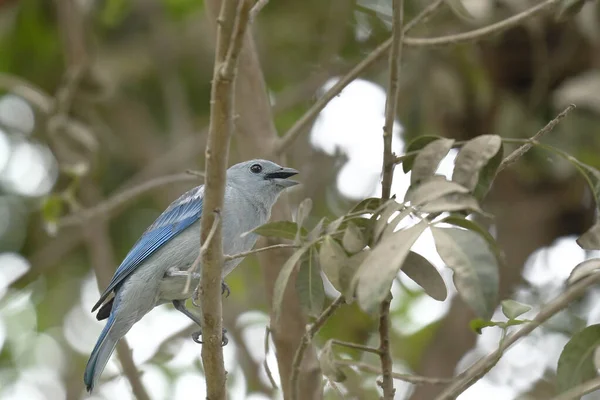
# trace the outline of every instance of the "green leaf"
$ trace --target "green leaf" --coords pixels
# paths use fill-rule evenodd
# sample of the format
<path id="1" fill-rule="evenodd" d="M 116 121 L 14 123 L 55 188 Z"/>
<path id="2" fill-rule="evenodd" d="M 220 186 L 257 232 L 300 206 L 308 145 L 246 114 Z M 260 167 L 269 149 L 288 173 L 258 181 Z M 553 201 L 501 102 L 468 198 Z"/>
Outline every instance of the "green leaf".
<path id="1" fill-rule="evenodd" d="M 470 328 L 475 332 L 478 334 L 482 334 L 482 329 L 488 327 L 492 327 L 497 326 L 497 323 L 492 321 L 486 320 L 479 318 L 477 318 L 470 321 Z"/>
<path id="2" fill-rule="evenodd" d="M 578 264 L 572 271 L 567 281 L 567 285 L 572 285 L 577 282 L 593 274 L 598 272 L 600 269 L 600 258 L 595 258 L 586 260 Z"/>
<path id="3" fill-rule="evenodd" d="M 45 222 L 57 222 L 59 218 L 63 211 L 64 205 L 63 198 L 59 195 L 53 194 L 46 197 L 43 202 L 42 207 L 42 216 Z"/>
<path id="4" fill-rule="evenodd" d="M 64 199 L 59 195 L 54 194 L 46 197 L 43 202 L 42 207 L 42 217 L 44 221 L 44 227 L 49 236 L 55 236 L 58 232 L 58 222 L 64 208 Z"/>
<path id="5" fill-rule="evenodd" d="M 559 359 L 556 374 L 557 389 L 560 394 L 580 384 L 596 377 L 597 373 L 594 363 L 594 354 L 600 343 L 600 324 L 595 324 L 587 327 L 574 335 L 564 347 Z"/>
<path id="6" fill-rule="evenodd" d="M 346 376 L 342 370 L 335 362 L 335 355 L 333 351 L 332 344 L 333 344 L 331 339 L 326 342 L 319 356 L 319 360 L 321 371 L 325 376 L 332 380 L 336 382 L 343 382 L 346 378 Z"/>
<path id="7" fill-rule="evenodd" d="M 353 214 L 358 212 L 371 213 L 379 208 L 383 204 L 383 200 L 380 198 L 368 198 L 355 205 L 349 213 Z"/>
<path id="8" fill-rule="evenodd" d="M 326 233 L 331 234 L 335 233 L 338 229 L 344 220 L 345 216 L 341 216 L 327 225 L 326 232 Z"/>
<path id="9" fill-rule="evenodd" d="M 339 245 L 337 241 L 330 236 L 326 236 L 321 245 L 319 256 L 319 260 L 323 271 L 333 286 L 340 292 L 344 292 L 344 285 L 340 278 L 341 270 L 348 265 L 348 258 L 343 248 Z"/>
<path id="10" fill-rule="evenodd" d="M 444 159 L 454 144 L 454 140 L 450 139 L 442 138 L 425 145 L 421 151 L 416 156 L 411 174 L 411 185 L 430 177 L 435 174 L 440 162 Z"/>
<path id="11" fill-rule="evenodd" d="M 447 296 L 447 289 L 443 279 L 436 268 L 425 258 L 419 254 L 410 250 L 402 266 L 401 271 L 423 288 L 426 293 L 435 300 L 444 301 Z"/>
<path id="12" fill-rule="evenodd" d="M 439 136 L 428 135 L 424 135 L 415 138 L 408 144 L 406 149 L 406 153 L 411 153 L 417 151 L 421 149 L 431 142 L 446 138 Z M 403 172 L 407 173 L 412 170 L 413 165 L 416 157 L 416 154 L 412 155 L 408 155 L 404 156 L 402 162 Z"/>
<path id="13" fill-rule="evenodd" d="M 251 231 L 262 236 L 269 237 L 275 237 L 282 238 L 290 240 L 294 240 L 296 236 L 296 233 L 299 229 L 304 237 L 307 233 L 306 229 L 299 227 L 296 223 L 289 221 L 277 221 L 262 225 L 258 227 Z"/>
<path id="14" fill-rule="evenodd" d="M 299 205 L 296 214 L 296 223 L 298 226 L 294 240 L 295 243 L 300 243 L 301 240 L 303 223 L 309 215 L 312 208 L 312 199 L 306 197 Z"/>
<path id="15" fill-rule="evenodd" d="M 296 221 L 297 225 L 301 227 L 306 219 L 309 215 L 312 209 L 313 204 L 312 199 L 308 198 L 305 198 L 299 205 L 296 214 Z"/>
<path id="16" fill-rule="evenodd" d="M 580 12 L 584 5 L 587 0 L 562 0 L 555 15 L 555 21 L 563 21 L 569 18 L 573 17 Z"/>
<path id="17" fill-rule="evenodd" d="M 481 214 L 485 214 L 481 209 L 476 199 L 469 194 L 459 193 L 453 193 L 434 200 L 427 203 L 420 207 L 420 211 L 428 213 L 450 212 L 464 210 L 477 212 Z"/>
<path id="18" fill-rule="evenodd" d="M 306 245 L 294 252 L 292 255 L 284 264 L 278 276 L 274 286 L 273 299 L 273 303 L 272 308 L 274 313 L 274 317 L 277 322 L 281 314 L 281 307 L 285 291 L 291 276 L 297 264 L 310 247 L 311 246 Z"/>
<path id="19" fill-rule="evenodd" d="M 499 135 L 481 135 L 465 143 L 459 152 L 455 160 L 455 167 L 453 173 L 452 180 L 460 184 L 470 190 L 474 190 L 477 185 L 480 171 L 498 152 L 502 145 L 502 141 Z"/>
<path id="20" fill-rule="evenodd" d="M 475 311 L 478 316 L 488 319 L 493 315 L 498 294 L 499 277 L 498 264 L 497 260 L 484 239 L 472 231 L 454 228 L 445 228 L 431 227 L 437 251 L 442 259 L 454 273 L 453 279 L 457 290 L 462 299 Z"/>
<path id="21" fill-rule="evenodd" d="M 389 292 L 393 281 L 397 275 L 405 260 L 413 244 L 428 226 L 427 221 L 421 221 L 420 223 L 409 228 L 398 231 L 386 237 L 372 250 L 359 267 L 352 282 L 352 287 L 355 287 L 358 301 L 361 308 L 367 312 L 371 312 L 375 310 L 381 302 L 385 299 Z"/>
<path id="22" fill-rule="evenodd" d="M 367 242 L 361 230 L 353 223 L 349 222 L 343 236 L 342 243 L 344 247 L 349 253 L 353 254 L 358 252 L 362 250 L 366 246 Z"/>
<path id="23" fill-rule="evenodd" d="M 370 254 L 370 250 L 365 249 L 365 250 L 355 254 L 348 258 L 348 262 L 347 267 L 343 268 L 340 272 L 339 279 L 342 284 L 343 290 L 343 294 L 345 298 L 346 303 L 350 303 L 354 300 L 355 294 L 355 288 L 352 283 L 355 275 L 358 269 L 362 264 L 368 256 Z"/>
<path id="24" fill-rule="evenodd" d="M 300 303 L 306 313 L 311 316 L 318 317 L 322 310 L 325 299 L 325 293 L 322 279 L 320 273 L 320 269 L 317 258 L 317 254 L 315 248 L 311 247 L 307 253 L 305 253 L 296 278 L 296 289 Z"/>
<path id="25" fill-rule="evenodd" d="M 476 233 L 482 236 L 498 256 L 499 253 L 498 245 L 495 240 L 488 230 L 482 227 L 475 222 L 462 217 L 454 216 L 449 216 L 440 221 L 440 222 L 454 225 L 463 228 L 467 229 Z"/>
<path id="26" fill-rule="evenodd" d="M 327 218 L 322 218 L 308 234 L 307 233 L 306 239 L 309 243 L 317 239 L 321 234 L 323 230 L 323 226 L 326 219 Z"/>
<path id="27" fill-rule="evenodd" d="M 388 221 L 389 221 L 393 214 L 399 211 L 404 208 L 404 205 L 397 202 L 393 200 L 390 200 L 380 214 L 376 214 L 372 216 L 373 221 L 376 217 L 380 217 L 374 222 L 373 235 L 373 242 L 376 243 L 380 240 L 381 235 L 388 225 Z M 390 224 L 396 221 L 396 225 L 400 222 L 397 215 L 393 220 L 389 222 Z"/>
<path id="28" fill-rule="evenodd" d="M 523 314 L 529 311 L 532 307 L 528 305 L 520 303 L 510 299 L 508 299 L 501 302 L 501 306 L 502 312 L 509 320 L 514 320 Z"/>
<path id="29" fill-rule="evenodd" d="M 426 180 L 414 187 L 414 189 L 408 192 L 405 200 L 410 201 L 412 206 L 418 206 L 452 193 L 467 193 L 470 191 L 457 183 L 446 180 L 446 178 L 442 176 L 435 176 Z"/>
<path id="30" fill-rule="evenodd" d="M 499 167 L 503 159 L 504 152 L 502 144 L 499 149 L 496 153 L 479 172 L 479 176 L 477 184 L 473 191 L 474 197 L 480 201 L 485 198 L 490 189 L 495 178 Z"/>

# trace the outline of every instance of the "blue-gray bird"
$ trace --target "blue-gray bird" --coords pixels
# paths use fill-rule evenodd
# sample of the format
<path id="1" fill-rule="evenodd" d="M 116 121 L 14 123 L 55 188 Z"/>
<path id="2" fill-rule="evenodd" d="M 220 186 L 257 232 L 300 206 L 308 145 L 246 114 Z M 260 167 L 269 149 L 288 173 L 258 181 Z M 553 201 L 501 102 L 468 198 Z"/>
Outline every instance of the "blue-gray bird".
<path id="1" fill-rule="evenodd" d="M 129 252 L 115 273 L 107 288 L 93 308 L 92 313 L 102 305 L 97 315 L 98 320 L 109 318 L 98 339 L 85 369 L 84 380 L 87 390 L 91 393 L 119 340 L 129 331 L 132 326 L 157 305 L 171 302 L 175 308 L 199 325 L 201 320 L 185 307 L 185 300 L 191 297 L 192 291 L 184 292 L 187 284 L 193 288 L 199 283 L 200 273 L 195 273 L 189 279 L 187 270 L 199 256 L 200 230 L 200 220 L 203 206 L 204 186 L 202 185 L 188 191 L 172 203 L 145 232 Z M 259 237 L 254 233 L 244 234 L 269 221 L 272 207 L 283 190 L 299 183 L 288 178 L 299 173 L 294 169 L 282 167 L 270 161 L 258 159 L 240 163 L 227 169 L 223 208 L 221 212 L 222 225 L 223 253 L 232 255 L 251 250 Z M 239 258 L 225 262 L 223 266 L 223 279 L 243 260 Z M 193 336 L 197 342 L 201 332 L 197 332 Z M 106 301 L 113 291 L 114 297 Z M 223 332 L 223 344 L 227 343 Z"/>

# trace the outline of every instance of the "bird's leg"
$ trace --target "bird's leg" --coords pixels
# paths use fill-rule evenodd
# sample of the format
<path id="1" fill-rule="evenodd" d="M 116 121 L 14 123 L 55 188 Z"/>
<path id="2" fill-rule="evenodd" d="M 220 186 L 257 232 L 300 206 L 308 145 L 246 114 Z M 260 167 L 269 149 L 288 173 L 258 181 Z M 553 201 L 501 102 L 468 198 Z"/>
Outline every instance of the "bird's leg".
<path id="1" fill-rule="evenodd" d="M 176 309 L 188 317 L 200 327 L 201 327 L 201 322 L 196 315 L 192 314 L 185 306 L 184 301 L 178 300 L 173 300 L 172 303 Z M 200 337 L 202 334 L 202 329 L 192 333 L 192 339 L 197 343 L 202 344 Z M 222 330 L 222 346 L 228 345 L 228 339 L 226 335 L 227 331 L 224 327 Z"/>

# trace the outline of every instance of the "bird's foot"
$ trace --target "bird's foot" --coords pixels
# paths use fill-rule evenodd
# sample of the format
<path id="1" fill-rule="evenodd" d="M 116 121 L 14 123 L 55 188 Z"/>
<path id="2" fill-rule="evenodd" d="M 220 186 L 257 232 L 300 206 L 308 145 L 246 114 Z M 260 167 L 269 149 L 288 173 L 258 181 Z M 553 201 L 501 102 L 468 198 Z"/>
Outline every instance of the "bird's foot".
<path id="1" fill-rule="evenodd" d="M 202 331 L 200 329 L 199 331 L 192 333 L 192 337 L 193 341 L 199 344 L 200 344 L 204 343 L 199 339 L 202 335 Z M 222 346 L 226 346 L 228 343 L 228 339 L 226 335 L 227 331 L 224 327 L 222 330 Z"/>
<path id="2" fill-rule="evenodd" d="M 199 291 L 198 287 L 196 287 L 193 293 L 192 298 L 192 302 L 194 306 L 199 307 L 200 307 L 199 300 Z M 229 297 L 230 293 L 231 292 L 229 287 L 225 282 L 223 279 L 221 286 L 222 286 L 222 294 L 225 294 L 225 298 Z"/>
<path id="3" fill-rule="evenodd" d="M 226 299 L 228 296 L 229 298 L 230 293 L 230 289 L 229 287 L 223 279 L 222 281 L 222 294 L 225 294 Z"/>

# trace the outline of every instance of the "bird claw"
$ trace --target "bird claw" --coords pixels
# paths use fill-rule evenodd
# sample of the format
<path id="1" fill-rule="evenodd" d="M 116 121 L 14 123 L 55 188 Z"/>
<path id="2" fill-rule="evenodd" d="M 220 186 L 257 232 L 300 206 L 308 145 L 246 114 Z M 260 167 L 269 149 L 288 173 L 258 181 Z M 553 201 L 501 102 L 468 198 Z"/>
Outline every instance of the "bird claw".
<path id="1" fill-rule="evenodd" d="M 229 287 L 223 279 L 222 284 L 222 294 L 225 294 L 226 299 L 228 296 L 229 298 L 230 292 L 231 292 Z"/>
<path id="2" fill-rule="evenodd" d="M 198 302 L 199 298 L 199 294 L 198 287 L 196 287 L 193 293 L 192 298 L 192 302 L 194 306 L 199 307 L 201 306 Z M 223 279 L 221 286 L 222 284 L 222 294 L 225 294 L 225 298 L 229 297 L 230 293 L 231 292 L 229 287 L 225 282 Z"/>
<path id="3" fill-rule="evenodd" d="M 200 330 L 191 334 L 193 341 L 199 344 L 203 344 L 203 343 L 200 339 L 201 334 L 202 336 L 202 331 Z M 222 347 L 226 346 L 227 345 L 229 340 L 228 339 L 226 335 L 227 331 L 224 327 L 222 330 Z"/>

